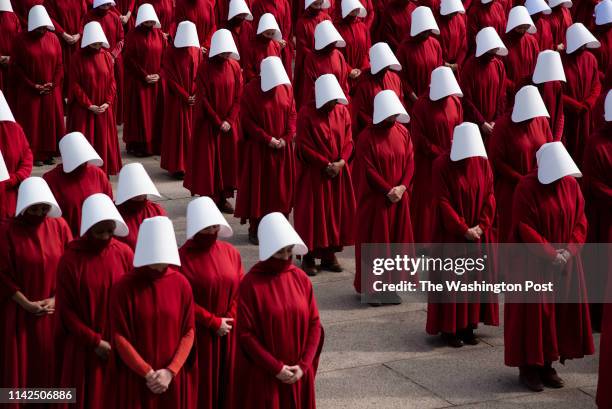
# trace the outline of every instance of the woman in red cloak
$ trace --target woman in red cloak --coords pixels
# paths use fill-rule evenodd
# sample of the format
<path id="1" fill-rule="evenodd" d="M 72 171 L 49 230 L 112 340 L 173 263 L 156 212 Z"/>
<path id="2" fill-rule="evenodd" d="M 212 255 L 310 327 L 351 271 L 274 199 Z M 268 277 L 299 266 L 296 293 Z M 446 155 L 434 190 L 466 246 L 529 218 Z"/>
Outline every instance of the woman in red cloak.
<path id="1" fill-rule="evenodd" d="M 557 51 L 545 50 L 539 53 L 532 79 L 534 84 L 537 86 L 549 114 L 549 124 L 553 137 L 554 142 L 562 139 L 565 119 L 564 113 L 563 94 L 564 83 L 566 79 L 560 55 Z"/>
<path id="2" fill-rule="evenodd" d="M 552 12 L 545 0 L 527 0 L 524 5 L 528 10 L 531 17 L 536 27 L 536 31 L 535 35 L 538 41 L 540 51 L 541 50 L 554 49 L 556 50 L 548 17 Z"/>
<path id="3" fill-rule="evenodd" d="M 363 18 L 367 15 L 365 7 L 357 0 L 344 0 L 342 3 L 342 13 L 341 18 L 337 20 L 336 25 L 339 33 L 346 43 L 346 47 L 341 49 L 349 68 L 349 81 L 350 93 L 352 94 L 362 72 L 369 67 L 368 52 L 371 46 L 370 32 Z"/>
<path id="4" fill-rule="evenodd" d="M 202 51 L 206 54 L 210 47 L 211 38 L 217 27 L 215 15 L 215 0 L 176 0 L 176 7 L 174 12 L 175 18 L 175 24 L 185 21 L 191 21 L 197 28 L 197 34 Z"/>
<path id="5" fill-rule="evenodd" d="M 414 10 L 412 18 L 413 22 L 410 29 L 410 36 L 405 37 L 397 52 L 398 58 L 403 68 L 400 74 L 402 78 L 406 99 L 404 102 L 410 112 L 414 103 L 427 92 L 432 71 L 443 64 L 441 45 L 433 35 L 438 35 L 440 32 L 432 12 L 428 7 L 420 6 Z"/>
<path id="6" fill-rule="evenodd" d="M 292 143 L 296 129 L 296 115 L 295 104 L 289 78 L 278 57 L 267 57 L 261 63 L 261 77 L 250 82 L 245 88 L 241 104 L 240 117 L 243 131 L 241 168 L 235 215 L 241 219 L 241 223 L 249 222 L 249 242 L 257 244 L 257 228 L 259 220 L 268 213 L 278 211 L 288 215 L 293 207 L 294 177 L 295 172 L 294 155 Z"/>
<path id="7" fill-rule="evenodd" d="M 252 32 L 249 42 L 244 54 L 241 54 L 241 64 L 243 68 L 244 81 L 247 83 L 259 76 L 260 72 L 261 61 L 267 57 L 272 56 L 282 57 L 282 48 L 286 46 L 281 34 L 280 29 L 274 17 L 271 13 L 265 13 L 260 17 L 256 32 Z"/>
<path id="8" fill-rule="evenodd" d="M 26 30 L 28 26 L 28 16 L 29 12 L 34 6 L 39 5 L 43 5 L 44 0 L 24 0 L 20 1 L 15 1 L 15 12 L 19 18 L 22 26 L 22 30 Z"/>
<path id="9" fill-rule="evenodd" d="M 167 34 L 173 32 L 174 25 L 175 19 L 175 0 L 135 0 L 135 3 L 139 11 L 141 5 L 150 4 L 155 10 L 156 14 L 159 18 L 160 27 L 163 32 Z M 136 27 L 139 24 L 136 22 Z M 181 19 L 176 21 L 182 21 Z"/>
<path id="10" fill-rule="evenodd" d="M 473 52 L 477 34 L 482 29 L 486 27 L 493 27 L 498 34 L 504 33 L 507 21 L 507 15 L 501 0 L 476 0 L 468 10 L 468 43 L 469 51 Z"/>
<path id="11" fill-rule="evenodd" d="M 32 167 L 32 154 L 26 137 L 20 125 L 16 123 L 2 91 L 0 91 L 0 153 L 2 151 L 3 161 L 7 171 L 7 180 L 0 182 L 0 223 L 4 219 L 14 216 L 14 211 L 17 198 L 18 189 L 22 181 L 31 175 Z"/>
<path id="12" fill-rule="evenodd" d="M 187 210 L 187 241 L 179 250 L 181 261 L 181 273 L 187 278 L 193 290 L 195 305 L 196 337 L 199 376 L 198 391 L 198 408 L 207 409 L 230 408 L 234 398 L 233 393 L 235 377 L 234 369 L 236 348 L 236 339 L 234 329 L 238 299 L 238 289 L 244 273 L 240 254 L 230 243 L 216 239 L 232 237 L 233 231 L 210 197 L 201 197 L 189 203 Z"/>
<path id="13" fill-rule="evenodd" d="M 495 195 L 497 202 L 498 238 L 501 242 L 505 242 L 511 233 L 512 217 L 512 198 L 517 185 L 522 177 L 530 173 L 536 166 L 535 154 L 542 145 L 553 141 L 552 135 L 548 121 L 549 116 L 543 101 L 536 87 L 532 86 L 524 86 L 516 95 L 512 112 L 504 115 L 497 124 L 488 142 L 488 149 L 495 174 Z"/>
<path id="14" fill-rule="evenodd" d="M 439 40 L 442 50 L 442 57 L 445 66 L 449 67 L 456 73 L 458 73 L 467 55 L 468 42 L 467 33 L 467 17 L 461 0 L 441 0 L 440 9 L 438 19 L 438 24 L 440 33 Z"/>
<path id="15" fill-rule="evenodd" d="M 456 126 L 463 122 L 463 111 L 461 103 L 462 92 L 452 71 L 449 67 L 438 67 L 432 72 L 428 96 L 423 95 L 417 101 L 414 106 L 411 124 L 411 133 L 415 151 L 415 174 L 413 191 L 418 192 L 411 202 L 411 215 L 415 242 L 424 244 L 433 242 L 435 230 L 436 206 L 436 194 L 430 190 L 433 185 L 432 167 L 435 160 L 450 150 L 453 132 Z"/>
<path id="16" fill-rule="evenodd" d="M 275 18 L 278 23 L 284 44 L 282 48 L 282 54 L 281 58 L 286 72 L 290 79 L 292 78 L 293 68 L 294 43 L 293 38 L 294 38 L 291 14 L 291 7 L 288 0 L 254 0 L 252 6 L 253 14 L 255 21 L 259 21 L 262 15 L 266 13 L 271 13 Z"/>
<path id="17" fill-rule="evenodd" d="M 167 41 L 161 29 L 161 25 L 152 6 L 144 3 L 139 9 L 135 28 L 129 32 L 126 38 L 124 54 L 125 80 L 125 102 L 123 136 L 128 153 L 132 153 L 138 156 L 148 156 L 159 151 L 161 139 L 161 128 L 163 117 L 163 90 L 160 73 L 163 53 L 167 45 Z"/>
<path id="18" fill-rule="evenodd" d="M 252 45 L 251 41 L 254 34 L 253 16 L 246 1 L 244 0 L 231 0 L 229 3 L 229 9 L 228 14 L 225 18 L 224 23 L 220 26 L 231 31 L 238 50 L 240 55 L 243 57 L 247 55 L 248 51 Z M 243 66 L 244 61 L 240 63 Z"/>
<path id="19" fill-rule="evenodd" d="M 580 166 L 582 162 L 584 146 L 590 135 L 592 119 L 591 115 L 601 91 L 597 61 L 593 54 L 586 48 L 596 48 L 601 45 L 594 36 L 580 23 L 575 23 L 567 31 L 567 47 L 564 62 L 565 73 L 567 77 L 567 83 L 564 90 L 563 100 L 565 121 L 564 126 L 564 136 L 563 141 L 575 162 Z"/>
<path id="20" fill-rule="evenodd" d="M 102 169 L 109 175 L 116 175 L 121 167 L 121 158 L 114 110 L 117 91 L 114 73 L 114 60 L 111 54 L 101 48 L 108 48 L 109 44 L 100 24 L 96 22 L 90 22 L 84 28 L 81 48 L 72 59 L 69 100 L 67 111 L 67 130 L 72 131 L 77 131 L 87 135 L 90 143 L 102 158 L 104 163 Z"/>
<path id="21" fill-rule="evenodd" d="M 134 28 L 135 19 L 133 16 L 134 12 L 136 9 L 135 0 L 116 0 L 116 9 L 119 14 L 121 22 L 124 28 L 124 32 L 127 34 L 130 30 Z"/>
<path id="22" fill-rule="evenodd" d="M 124 166 L 119 175 L 117 190 L 117 197 L 115 202 L 123 218 L 129 229 L 129 235 L 118 239 L 129 245 L 133 250 L 135 249 L 140 225 L 145 219 L 157 216 L 166 216 L 166 212 L 163 207 L 149 199 L 149 197 L 161 198 L 160 194 L 141 163 L 131 163 Z"/>
<path id="23" fill-rule="evenodd" d="M 296 231 L 302 236 L 310 252 L 302 258 L 302 268 L 310 276 L 316 275 L 318 271 L 314 258 L 321 258 L 320 270 L 341 272 L 342 268 L 334 254 L 342 250 L 343 246 L 354 245 L 355 196 L 353 190 L 351 173 L 348 162 L 353 153 L 353 146 L 350 114 L 346 106 L 348 101 L 337 80 L 333 74 L 324 74 L 315 82 L 315 105 L 306 105 L 299 110 L 297 122 L 296 155 L 300 159 L 297 175 L 297 185 L 301 187 L 299 200 L 295 201 L 294 222 Z"/>
<path id="24" fill-rule="evenodd" d="M 112 285 L 118 281 L 120 277 L 129 272 L 133 261 L 133 253 L 130 248 L 112 237 L 127 235 L 128 229 L 110 198 L 102 193 L 91 195 L 83 203 L 80 238 L 70 243 L 60 261 L 57 273 L 57 292 L 56 299 L 57 317 L 57 334 L 58 382 L 53 386 L 76 388 L 77 404 L 73 406 L 80 409 L 104 409 L 104 385 L 111 345 L 109 312 L 110 308 L 109 302 Z M 70 408 L 74 405 L 65 404 L 56 406 L 60 408 Z"/>
<path id="25" fill-rule="evenodd" d="M 162 74 L 164 81 L 164 118 L 162 130 L 162 145 L 160 167 L 170 172 L 176 179 L 182 179 L 187 169 L 187 156 L 191 145 L 193 105 L 196 101 L 196 76 L 202 60 L 202 53 L 195 24 L 190 21 L 182 21 L 177 28 L 173 46 L 166 49 L 164 54 L 162 66 Z"/>
<path id="26" fill-rule="evenodd" d="M 324 334 L 311 282 L 303 271 L 292 265 L 292 254 L 301 255 L 307 253 L 307 247 L 281 213 L 271 213 L 262 219 L 258 233 L 260 244 L 259 261 L 249 272 L 241 282 L 238 297 L 237 322 L 237 341 L 238 345 L 235 384 L 239 385 L 235 391 L 237 401 L 236 408 L 247 409 L 280 409 L 289 408 L 316 409 L 315 380 L 319 358 L 323 344 Z"/>
<path id="27" fill-rule="evenodd" d="M 486 27 L 479 32 L 476 38 L 476 54 L 467 60 L 461 73 L 460 82 L 464 95 L 463 101 L 466 121 L 473 122 L 480 126 L 485 142 L 493 130 L 497 119 L 505 112 L 506 92 L 506 74 L 504 64 L 499 56 L 506 56 L 509 52 L 496 32 L 492 27 Z"/>
<path id="28" fill-rule="evenodd" d="M 387 0 L 378 19 L 378 23 L 375 29 L 374 37 L 376 41 L 385 42 L 389 45 L 394 52 L 397 52 L 399 46 L 404 39 L 406 34 L 410 32 L 411 20 L 412 12 L 416 9 L 417 4 L 411 0 Z"/>
<path id="29" fill-rule="evenodd" d="M 548 21 L 553 41 L 553 50 L 558 51 L 564 50 L 566 46 L 564 42 L 566 38 L 566 31 L 572 24 L 572 17 L 569 9 L 572 7 L 572 0 L 550 0 L 549 5 L 552 11 L 545 17 Z"/>
<path id="30" fill-rule="evenodd" d="M 401 80 L 397 72 L 401 71 L 402 67 L 390 48 L 387 43 L 376 43 L 369 49 L 369 69 L 365 70 L 360 76 L 354 88 L 350 106 L 352 119 L 352 128 L 353 138 L 356 142 L 358 137 L 362 130 L 372 124 L 373 106 L 374 97 L 381 91 L 385 89 L 393 90 L 402 101 L 404 95 Z"/>
<path id="31" fill-rule="evenodd" d="M 595 19 L 594 34 L 601 44 L 601 46 L 593 51 L 598 60 L 599 66 L 600 82 L 605 85 L 605 79 L 612 77 L 612 3 L 608 1 L 601 1 L 595 8 Z"/>
<path id="32" fill-rule="evenodd" d="M 449 252 L 454 257 L 475 257 L 474 252 L 476 247 L 480 248 L 491 258 L 493 254 L 492 245 L 496 239 L 493 227 L 495 217 L 496 201 L 494 195 L 493 174 L 478 126 L 472 123 L 463 123 L 455 128 L 450 153 L 446 152 L 435 160 L 433 167 L 433 180 L 431 186 L 435 186 L 436 215 L 433 222 L 436 227 L 435 241 L 443 246 L 441 252 L 443 258 L 445 244 L 456 243 Z M 441 334 L 446 343 L 452 347 L 460 347 L 465 344 L 474 345 L 479 343 L 474 332 L 479 323 L 495 326 L 499 326 L 499 307 L 496 299 L 491 296 L 483 295 L 475 297 L 464 294 L 449 294 L 443 303 L 429 302 L 427 310 L 427 333 L 433 335 Z M 489 259 L 486 272 L 489 277 L 486 281 L 490 282 L 494 274 L 494 260 Z"/>
<path id="33" fill-rule="evenodd" d="M 21 32 L 21 27 L 19 19 L 16 13 L 13 12 L 10 0 L 0 0 L 0 91 L 7 92 L 10 82 L 8 77 L 11 58 L 16 37 Z"/>
<path id="34" fill-rule="evenodd" d="M 552 366 L 553 361 L 581 358 L 594 353 L 594 347 L 586 293 L 584 273 L 578 248 L 585 242 L 587 222 L 584 212 L 584 200 L 578 183 L 575 178 L 582 175 L 560 141 L 544 144 L 537 153 L 538 168 L 520 180 L 514 195 L 511 240 L 518 243 L 531 243 L 529 248 L 525 248 L 512 259 L 512 273 L 524 272 L 529 279 L 538 281 L 559 275 L 561 270 L 565 277 L 572 280 L 572 289 L 577 302 L 570 304 L 560 303 L 559 298 L 566 296 L 541 293 L 530 298 L 529 303 L 513 301 L 514 293 L 506 293 L 504 338 L 506 365 L 520 368 L 520 380 L 529 390 L 542 391 L 544 386 L 555 388 L 562 388 L 564 383 Z"/>
<path id="35" fill-rule="evenodd" d="M 73 238 L 67 223 L 61 217 L 61 211 L 45 181 L 38 177 L 30 177 L 21 184 L 14 218 L 9 223 L 7 229 L 3 234 L 3 244 L 0 248 L 0 309 L 3 340 L 3 364 L 0 370 L 0 382 L 3 386 L 12 388 L 55 387 L 55 349 L 54 344 L 56 270 L 65 247 Z M 15 409 L 22 407 L 19 403 L 6 406 Z"/>
<path id="36" fill-rule="evenodd" d="M 14 46 L 14 55 L 12 59 L 13 85 L 11 98 L 17 121 L 22 125 L 29 140 L 34 157 L 36 166 L 42 166 L 43 161 L 47 164 L 53 164 L 53 157 L 57 150 L 57 141 L 65 133 L 63 101 L 61 88 L 63 75 L 62 52 L 59 40 L 52 32 L 55 28 L 44 7 L 39 5 L 30 10 L 28 24 L 28 32 L 23 32 L 16 38 Z"/>
<path id="37" fill-rule="evenodd" d="M 188 156 L 188 167 L 184 185 L 193 195 L 210 196 L 223 212 L 231 214 L 235 211 L 227 199 L 233 197 L 238 184 L 238 142 L 240 129 L 238 120 L 243 89 L 242 75 L 238 61 L 239 56 L 231 33 L 225 29 L 220 29 L 214 34 L 208 59 L 202 64 L 196 81 L 197 87 L 193 137 Z"/>
<path id="38" fill-rule="evenodd" d="M 391 90 L 383 90 L 377 94 L 374 101 L 373 124 L 367 127 L 360 135 L 356 148 L 356 156 L 353 170 L 357 188 L 357 221 L 355 242 L 356 268 L 354 287 L 358 293 L 372 293 L 368 280 L 362 283 L 362 273 L 366 277 L 371 277 L 370 271 L 362 272 L 361 265 L 362 244 L 375 243 L 412 243 L 413 239 L 410 206 L 414 168 L 414 152 L 409 132 L 404 126 L 410 119 L 396 94 Z M 394 304 L 401 303 L 401 298 L 392 292 L 385 301 Z M 375 307 L 382 304 L 371 294 L 368 301 Z"/>
<path id="39" fill-rule="evenodd" d="M 197 402 L 197 353 L 194 347 L 195 326 L 193 293 L 188 281 L 179 271 L 180 260 L 172 223 L 167 217 L 158 216 L 144 220 L 139 231 L 132 270 L 121 277 L 111 290 L 111 371 L 107 372 L 107 400 L 104 406 L 120 409 L 195 409 Z"/>

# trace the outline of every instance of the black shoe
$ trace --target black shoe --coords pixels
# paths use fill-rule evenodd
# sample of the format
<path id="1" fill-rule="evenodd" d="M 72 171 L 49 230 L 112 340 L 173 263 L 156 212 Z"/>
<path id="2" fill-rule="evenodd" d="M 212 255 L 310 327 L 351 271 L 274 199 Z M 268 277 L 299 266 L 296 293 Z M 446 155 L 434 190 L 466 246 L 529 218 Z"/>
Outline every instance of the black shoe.
<path id="1" fill-rule="evenodd" d="M 540 375 L 543 385 L 550 388 L 559 389 L 564 387 L 564 382 L 558 375 L 556 371 L 551 364 L 547 364 L 545 367 L 540 370 Z"/>
<path id="2" fill-rule="evenodd" d="M 447 333 L 442 333 L 441 337 L 446 344 L 448 346 L 454 348 L 460 348 L 464 346 L 464 342 L 455 334 Z"/>
<path id="3" fill-rule="evenodd" d="M 308 254 L 304 256 L 303 255 L 301 266 L 302 270 L 309 276 L 316 276 L 318 272 L 318 270 L 315 263 L 315 258 Z"/>
<path id="4" fill-rule="evenodd" d="M 172 178 L 176 179 L 177 180 L 183 180 L 185 176 L 185 173 L 183 171 L 179 171 L 171 174 Z"/>
<path id="5" fill-rule="evenodd" d="M 341 272 L 343 271 L 342 267 L 338 261 L 336 256 L 334 253 L 333 256 L 328 258 L 322 259 L 321 266 L 320 265 L 321 270 L 323 270 L 333 272 Z"/>
<path id="6" fill-rule="evenodd" d="M 234 214 L 234 208 L 231 204 L 227 199 L 224 199 L 223 201 L 218 204 L 218 207 L 221 212 L 227 214 Z"/>
<path id="7" fill-rule="evenodd" d="M 33 162 L 33 165 L 36 167 L 42 167 L 44 165 L 43 161 L 39 160 L 37 160 Z"/>
<path id="8" fill-rule="evenodd" d="M 249 243 L 253 244 L 254 245 L 258 246 L 259 244 L 258 238 L 256 234 L 253 234 L 249 233 L 248 239 Z"/>
<path id="9" fill-rule="evenodd" d="M 540 374 L 541 368 L 532 366 L 526 366 L 518 368 L 520 372 L 519 379 L 520 383 L 530 390 L 536 392 L 542 392 L 544 389 L 541 376 Z"/>
<path id="10" fill-rule="evenodd" d="M 473 329 L 469 328 L 458 332 L 461 339 L 465 344 L 474 346 L 479 344 L 479 341 L 475 334 Z"/>
<path id="11" fill-rule="evenodd" d="M 45 166 L 46 165 L 54 165 L 55 163 L 55 161 L 53 157 L 51 157 L 49 158 L 44 161 Z"/>

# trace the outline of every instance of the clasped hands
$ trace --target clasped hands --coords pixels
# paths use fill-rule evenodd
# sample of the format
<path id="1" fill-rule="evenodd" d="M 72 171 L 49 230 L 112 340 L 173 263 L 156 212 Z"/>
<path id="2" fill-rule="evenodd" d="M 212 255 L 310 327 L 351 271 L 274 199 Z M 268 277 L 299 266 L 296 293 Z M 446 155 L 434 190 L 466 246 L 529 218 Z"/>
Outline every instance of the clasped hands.
<path id="1" fill-rule="evenodd" d="M 286 384 L 293 384 L 300 380 L 304 374 L 302 369 L 297 365 L 290 366 L 284 365 L 279 373 L 276 376 L 277 379 Z"/>
<path id="2" fill-rule="evenodd" d="M 395 203 L 399 202 L 402 198 L 406 190 L 406 186 L 402 185 L 399 185 L 394 187 L 390 189 L 386 196 L 391 203 Z"/>
<path id="3" fill-rule="evenodd" d="M 464 236 L 467 240 L 471 241 L 475 241 L 480 240 L 480 239 L 483 234 L 483 230 L 478 225 L 471 228 L 468 228 L 465 233 Z"/>
<path id="4" fill-rule="evenodd" d="M 147 387 L 155 394 L 159 394 L 163 393 L 167 391 L 172 380 L 175 375 L 169 370 L 165 368 L 156 371 L 151 369 L 146 375 L 145 378 Z"/>
<path id="5" fill-rule="evenodd" d="M 332 162 L 328 163 L 327 167 L 325 169 L 325 173 L 326 173 L 328 177 L 333 178 L 337 176 L 345 165 L 345 161 L 342 159 L 338 160 L 340 161 Z"/>

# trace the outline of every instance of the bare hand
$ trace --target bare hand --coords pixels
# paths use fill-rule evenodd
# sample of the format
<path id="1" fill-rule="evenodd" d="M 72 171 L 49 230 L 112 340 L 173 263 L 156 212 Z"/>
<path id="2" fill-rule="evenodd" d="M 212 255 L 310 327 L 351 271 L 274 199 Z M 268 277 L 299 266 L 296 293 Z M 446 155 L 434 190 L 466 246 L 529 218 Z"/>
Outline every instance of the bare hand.
<path id="1" fill-rule="evenodd" d="M 41 307 L 43 308 L 43 311 L 39 312 L 39 315 L 52 314 L 55 312 L 55 299 L 54 297 L 50 297 L 39 302 Z"/>
<path id="2" fill-rule="evenodd" d="M 294 376 L 294 372 L 292 371 L 291 370 L 289 366 L 283 364 L 283 368 L 281 370 L 276 376 L 277 379 L 284 383 L 289 383 Z"/>
<path id="3" fill-rule="evenodd" d="M 8 65 L 10 61 L 10 56 L 0 56 L 0 65 Z"/>
<path id="4" fill-rule="evenodd" d="M 268 145 L 272 148 L 276 149 L 280 149 L 281 147 L 281 142 L 279 139 L 272 137 L 272 138 Z"/>
<path id="5" fill-rule="evenodd" d="M 100 112 L 98 113 L 102 113 L 106 112 L 109 107 L 109 104 L 107 103 L 105 103 L 99 106 Z"/>
<path id="6" fill-rule="evenodd" d="M 357 68 L 353 68 L 349 74 L 349 77 L 352 79 L 354 79 L 360 76 L 361 72 L 361 70 Z"/>
<path id="7" fill-rule="evenodd" d="M 567 261 L 563 255 L 562 253 L 557 252 L 555 259 L 553 261 L 553 265 L 557 266 L 562 269 L 564 268 L 567 263 Z"/>
<path id="8" fill-rule="evenodd" d="M 150 74 L 145 77 L 146 82 L 150 84 L 153 84 L 158 82 L 160 78 L 159 74 Z"/>
<path id="9" fill-rule="evenodd" d="M 565 50 L 565 45 L 562 43 L 561 43 L 557 45 L 557 51 L 561 51 Z"/>
<path id="10" fill-rule="evenodd" d="M 40 302 L 33 302 L 28 300 L 19 304 L 24 310 L 32 314 L 37 315 L 44 313 L 44 309 L 40 304 Z"/>
<path id="11" fill-rule="evenodd" d="M 104 340 L 100 340 L 99 344 L 98 345 L 95 349 L 95 353 L 101 358 L 106 360 L 108 357 L 111 351 L 111 344 Z"/>
<path id="12" fill-rule="evenodd" d="M 476 228 L 468 228 L 464 235 L 465 238 L 470 241 L 476 241 L 480 239 L 480 236 L 477 231 Z"/>
<path id="13" fill-rule="evenodd" d="M 223 121 L 220 127 L 220 130 L 225 133 L 225 132 L 229 132 L 231 129 L 231 124 L 228 122 L 227 121 Z"/>
<path id="14" fill-rule="evenodd" d="M 417 97 L 416 93 L 412 92 L 410 95 L 410 100 L 411 98 L 412 102 L 416 102 L 418 99 L 418 95 Z"/>
<path id="15" fill-rule="evenodd" d="M 152 392 L 156 394 L 160 394 L 166 392 L 174 376 L 168 369 L 161 369 L 154 372 L 152 376 L 149 377 L 149 374 L 147 374 L 147 386 Z M 151 380 L 148 379 L 151 378 Z"/>
<path id="16" fill-rule="evenodd" d="M 221 337 L 226 335 L 231 331 L 233 327 L 232 325 L 234 321 L 234 319 L 230 318 L 222 318 L 221 320 L 221 324 L 220 328 L 216 331 L 216 334 Z"/>
<path id="17" fill-rule="evenodd" d="M 278 40 L 279 46 L 280 44 L 281 49 L 284 49 L 285 48 L 287 44 L 286 40 L 282 39 L 280 40 Z"/>
<path id="18" fill-rule="evenodd" d="M 189 96 L 187 101 L 188 105 L 192 106 L 195 105 L 196 101 L 196 96 L 194 95 L 190 96 Z"/>
<path id="19" fill-rule="evenodd" d="M 289 366 L 288 369 L 293 373 L 293 377 L 287 382 L 285 383 L 289 384 L 293 384 L 300 380 L 303 376 L 303 370 L 297 365 L 293 366 Z"/>
<path id="20" fill-rule="evenodd" d="M 345 164 L 344 160 L 339 160 L 341 161 L 333 162 L 329 163 L 325 170 L 326 174 L 331 178 L 332 178 L 336 177 L 344 166 Z"/>
<path id="21" fill-rule="evenodd" d="M 208 49 L 205 47 L 201 46 L 201 50 L 203 54 L 207 54 L 208 53 Z"/>
<path id="22" fill-rule="evenodd" d="M 406 188 L 403 184 L 399 186 L 394 187 L 387 193 L 387 197 L 392 203 L 396 203 L 398 202 L 402 199 L 403 195 L 406 190 Z"/>
<path id="23" fill-rule="evenodd" d="M 492 133 L 493 131 L 493 125 L 487 122 L 484 122 L 481 126 L 482 131 L 486 134 L 488 135 Z"/>

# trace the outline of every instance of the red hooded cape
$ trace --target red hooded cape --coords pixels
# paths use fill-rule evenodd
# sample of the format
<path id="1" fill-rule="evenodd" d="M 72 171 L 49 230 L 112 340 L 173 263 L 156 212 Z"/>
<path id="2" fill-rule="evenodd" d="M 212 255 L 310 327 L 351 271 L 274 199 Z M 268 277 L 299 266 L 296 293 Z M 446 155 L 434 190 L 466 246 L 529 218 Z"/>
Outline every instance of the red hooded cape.
<path id="1" fill-rule="evenodd" d="M 514 97 L 516 93 L 522 86 L 531 84 L 532 75 L 534 71 L 538 54 L 540 50 L 537 39 L 534 35 L 528 33 L 522 34 L 512 31 L 504 36 L 504 43 L 508 49 L 508 54 L 503 60 L 506 72 L 507 106 L 514 106 Z"/>
<path id="2" fill-rule="evenodd" d="M 258 22 L 261 16 L 266 13 L 273 14 L 280 28 L 282 34 L 282 38 L 286 41 L 287 45 L 282 50 L 282 58 L 285 69 L 291 79 L 293 71 L 293 55 L 294 53 L 293 32 L 291 10 L 291 6 L 287 0 L 253 0 L 251 10 L 254 18 L 253 22 Z"/>
<path id="3" fill-rule="evenodd" d="M 454 64 L 462 65 L 467 55 L 468 48 L 467 27 L 467 18 L 465 14 L 457 13 L 447 16 L 438 16 L 438 25 L 440 30 L 439 41 L 442 48 L 442 57 L 444 62 Z"/>
<path id="4" fill-rule="evenodd" d="M 480 125 L 486 122 L 494 122 L 505 112 L 506 90 L 506 74 L 504 65 L 500 58 L 485 54 L 477 58 L 473 56 L 468 59 L 464 65 L 459 80 L 461 89 L 464 95 L 462 100 L 465 111 L 465 120 L 476 123 Z"/>
<path id="5" fill-rule="evenodd" d="M 268 56 L 274 56 L 281 57 L 282 52 L 281 47 L 277 41 L 266 38 L 260 35 L 255 36 L 253 31 L 249 37 L 248 36 L 249 42 L 242 48 L 244 51 L 240 53 L 241 59 L 240 63 L 243 68 L 243 73 L 245 82 L 249 82 L 259 76 L 260 72 L 261 61 Z M 247 30 L 253 30 L 250 26 Z"/>
<path id="6" fill-rule="evenodd" d="M 0 220 L 15 216 L 17 196 L 20 183 L 25 179 L 30 176 L 32 169 L 32 153 L 25 135 L 20 125 L 11 121 L 0 121 L 0 151 L 2 155 L 9 174 L 10 179 L 0 183 Z"/>
<path id="7" fill-rule="evenodd" d="M 414 103 L 409 97 L 413 92 L 419 97 L 423 96 L 428 93 L 432 71 L 443 64 L 442 53 L 442 49 L 437 39 L 430 35 L 425 39 L 407 36 L 400 45 L 397 51 L 397 57 L 403 69 L 398 73 L 402 79 L 402 83 L 405 94 L 405 107 L 412 107 Z"/>
<path id="8" fill-rule="evenodd" d="M 535 85 L 538 89 L 550 116 L 548 120 L 550 128 L 552 132 L 554 141 L 561 141 L 563 134 L 565 117 L 564 115 L 563 92 L 563 83 L 559 81 L 553 81 Z"/>
<path id="9" fill-rule="evenodd" d="M 304 61 L 301 84 L 296 82 L 296 93 L 295 97 L 298 108 L 307 104 L 314 102 L 315 96 L 315 83 L 319 76 L 330 73 L 335 75 L 345 95 L 349 98 L 349 86 L 348 82 L 349 66 L 340 50 L 332 46 L 330 46 L 318 51 L 308 51 Z"/>
<path id="10" fill-rule="evenodd" d="M 343 54 L 348 65 L 349 72 L 354 69 L 358 69 L 362 71 L 366 70 L 369 66 L 369 50 L 371 46 L 370 32 L 364 20 L 360 18 L 347 18 L 336 21 L 335 25 L 338 31 L 346 43 L 346 47 L 339 49 Z M 349 79 L 350 93 L 352 95 L 355 84 L 360 80 L 358 79 Z"/>

